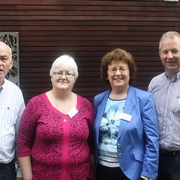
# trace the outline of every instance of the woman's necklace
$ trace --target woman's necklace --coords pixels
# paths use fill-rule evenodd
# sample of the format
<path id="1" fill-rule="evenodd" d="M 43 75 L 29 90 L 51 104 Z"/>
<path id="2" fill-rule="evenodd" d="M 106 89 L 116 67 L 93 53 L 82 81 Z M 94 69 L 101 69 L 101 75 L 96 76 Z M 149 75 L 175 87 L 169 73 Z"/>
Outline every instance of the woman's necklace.
<path id="1" fill-rule="evenodd" d="M 109 98 L 118 100 L 123 99 L 125 99 L 127 97 L 127 93 L 123 94 L 111 94 L 110 93 Z"/>
<path id="2" fill-rule="evenodd" d="M 64 122 L 67 122 L 67 115 L 68 117 L 70 110 L 71 112 L 72 106 L 73 101 L 72 100 L 73 98 L 71 94 L 71 98 L 70 96 L 69 101 L 68 99 L 65 105 L 64 106 L 60 99 L 59 103 L 60 101 L 61 103 L 61 105 L 59 105 L 57 100 L 55 97 L 54 100 L 55 108 L 59 111 L 64 114 L 63 118 L 62 118 Z"/>
<path id="3" fill-rule="evenodd" d="M 63 121 L 66 122 L 67 120 L 66 119 L 66 115 L 63 117 Z"/>

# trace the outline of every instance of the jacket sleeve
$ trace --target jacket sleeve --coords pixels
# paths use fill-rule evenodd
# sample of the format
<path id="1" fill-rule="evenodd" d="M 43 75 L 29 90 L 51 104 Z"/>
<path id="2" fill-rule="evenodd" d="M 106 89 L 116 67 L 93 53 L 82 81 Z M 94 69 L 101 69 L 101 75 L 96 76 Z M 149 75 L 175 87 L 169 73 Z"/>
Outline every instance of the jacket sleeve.
<path id="1" fill-rule="evenodd" d="M 141 113 L 143 126 L 144 130 L 145 140 L 145 151 L 143 165 L 142 175 L 143 175 L 152 179 L 156 179 L 158 171 L 159 144 L 159 140 L 158 123 L 155 105 L 154 100 L 152 94 L 148 93 L 147 98 L 142 101 L 142 105 L 141 109 L 142 111 Z"/>

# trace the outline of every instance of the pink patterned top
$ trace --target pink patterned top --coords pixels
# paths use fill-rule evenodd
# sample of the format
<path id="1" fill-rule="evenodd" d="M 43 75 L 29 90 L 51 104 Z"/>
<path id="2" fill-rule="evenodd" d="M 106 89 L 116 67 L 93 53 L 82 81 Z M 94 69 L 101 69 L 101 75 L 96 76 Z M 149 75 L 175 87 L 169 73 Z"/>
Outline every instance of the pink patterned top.
<path id="1" fill-rule="evenodd" d="M 92 128 L 94 120 L 94 113 L 93 108 L 90 102 L 86 99 L 78 95 L 78 99 L 76 108 L 79 112 L 71 118 L 67 115 L 60 112 L 52 106 L 45 93 L 40 95 L 32 98 L 27 105 L 22 117 L 22 121 L 21 121 L 18 139 L 18 156 L 20 157 L 31 156 L 32 162 L 32 166 L 33 180 L 85 180 L 91 177 L 93 174 L 90 162 L 90 158 L 89 155 L 94 153 L 93 150 L 93 145 Z"/>

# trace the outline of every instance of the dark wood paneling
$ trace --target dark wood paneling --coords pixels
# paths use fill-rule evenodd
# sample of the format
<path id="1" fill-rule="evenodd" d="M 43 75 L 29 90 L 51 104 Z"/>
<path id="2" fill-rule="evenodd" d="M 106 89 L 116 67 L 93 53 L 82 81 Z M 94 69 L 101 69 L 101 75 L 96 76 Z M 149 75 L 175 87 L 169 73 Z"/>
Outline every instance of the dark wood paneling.
<path id="1" fill-rule="evenodd" d="M 81 1 L 73 0 L 33 0 L 29 1 L 19 0 L 7 0 L 0 3 L 1 10 L 0 17 L 0 31 L 19 31 L 20 59 L 20 78 L 21 86 L 26 102 L 33 96 L 51 89 L 51 83 L 49 75 L 49 70 L 52 63 L 58 56 L 67 53 L 73 55 L 79 67 L 79 77 L 74 88 L 75 92 L 93 101 L 93 96 L 109 87 L 99 78 L 99 66 L 101 58 L 104 54 L 113 49 L 119 47 L 129 51 L 133 55 L 138 67 L 138 75 L 135 86 L 143 89 L 147 89 L 148 84 L 152 77 L 164 71 L 158 56 L 158 43 L 162 33 L 171 30 L 180 31 L 180 2 L 176 3 L 167 3 L 162 0 L 142 1 L 123 1 L 85 0 Z"/>

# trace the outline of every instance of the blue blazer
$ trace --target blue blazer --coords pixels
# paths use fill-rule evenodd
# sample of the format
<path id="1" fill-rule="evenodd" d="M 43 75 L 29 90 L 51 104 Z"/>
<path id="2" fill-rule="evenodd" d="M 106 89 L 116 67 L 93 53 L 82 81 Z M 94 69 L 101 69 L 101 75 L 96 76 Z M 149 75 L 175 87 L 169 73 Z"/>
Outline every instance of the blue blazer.
<path id="1" fill-rule="evenodd" d="M 138 89 L 130 85 L 128 93 L 125 104 L 123 113 L 125 113 L 132 116 L 132 119 L 129 121 L 122 119 L 120 124 L 118 137 L 117 144 L 117 151 L 118 161 L 121 169 L 127 177 L 131 180 L 139 180 L 141 174 L 154 180 L 156 179 L 158 171 L 159 145 L 158 124 L 157 116 L 154 102 L 152 94 L 148 92 Z M 96 172 L 98 157 L 99 131 L 100 125 L 104 112 L 106 105 L 110 92 L 109 90 L 95 96 L 94 99 L 95 115 L 96 115 L 93 129 L 94 133 L 95 141 L 95 174 Z"/>

